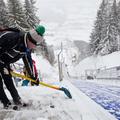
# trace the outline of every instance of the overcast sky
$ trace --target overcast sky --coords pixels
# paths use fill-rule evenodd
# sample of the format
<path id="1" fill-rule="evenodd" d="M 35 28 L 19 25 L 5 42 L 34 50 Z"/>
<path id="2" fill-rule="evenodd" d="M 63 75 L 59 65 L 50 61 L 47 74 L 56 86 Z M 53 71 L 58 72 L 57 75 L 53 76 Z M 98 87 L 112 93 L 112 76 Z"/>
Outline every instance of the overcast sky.
<path id="1" fill-rule="evenodd" d="M 92 28 L 94 21 L 96 17 L 97 11 L 102 0 L 37 0 L 37 2 L 38 14 L 41 20 L 47 22 L 55 22 L 60 24 L 64 26 L 66 30 L 70 28 L 73 30 L 73 29 L 77 30 L 76 34 L 77 33 L 81 33 L 81 39 L 88 41 L 89 38 L 88 37 Z M 82 35 L 85 33 L 86 33 L 86 35 Z M 78 31 L 79 30 L 79 32 Z"/>

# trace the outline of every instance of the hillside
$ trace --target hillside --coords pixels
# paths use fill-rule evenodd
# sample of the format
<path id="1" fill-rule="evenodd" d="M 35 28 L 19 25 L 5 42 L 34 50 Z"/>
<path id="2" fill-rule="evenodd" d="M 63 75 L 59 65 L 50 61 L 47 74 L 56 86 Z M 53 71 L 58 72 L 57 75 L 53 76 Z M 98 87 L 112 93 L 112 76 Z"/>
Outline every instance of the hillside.
<path id="1" fill-rule="evenodd" d="M 96 69 L 107 68 L 105 69 L 113 67 L 120 66 L 120 61 L 119 63 L 120 57 L 120 50 L 119 52 L 115 52 L 111 54 L 103 56 L 94 56 L 88 57 L 80 62 L 76 67 L 70 70 L 71 75 L 80 77 L 81 75 L 85 75 L 85 70 L 94 69 L 92 70 Z"/>

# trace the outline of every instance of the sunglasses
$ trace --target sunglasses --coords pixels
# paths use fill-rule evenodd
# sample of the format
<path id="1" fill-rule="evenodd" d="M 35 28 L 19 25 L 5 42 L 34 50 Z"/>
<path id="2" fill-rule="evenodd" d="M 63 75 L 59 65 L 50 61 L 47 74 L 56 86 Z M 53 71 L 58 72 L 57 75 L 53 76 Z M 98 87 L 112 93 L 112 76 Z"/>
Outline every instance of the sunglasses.
<path id="1" fill-rule="evenodd" d="M 28 31 L 27 36 L 28 38 L 30 42 L 31 42 L 35 45 L 37 46 L 37 42 L 32 38 L 29 32 Z"/>
<path id="2" fill-rule="evenodd" d="M 31 36 L 29 32 L 28 31 L 27 36 L 30 42 L 36 46 L 41 46 L 41 43 L 37 43 Z"/>

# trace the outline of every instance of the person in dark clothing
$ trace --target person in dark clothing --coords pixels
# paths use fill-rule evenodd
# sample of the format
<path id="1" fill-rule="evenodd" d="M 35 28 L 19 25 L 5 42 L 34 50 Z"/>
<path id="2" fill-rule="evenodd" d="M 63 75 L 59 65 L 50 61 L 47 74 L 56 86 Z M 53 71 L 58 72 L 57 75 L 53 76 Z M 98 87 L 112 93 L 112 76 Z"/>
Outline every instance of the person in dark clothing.
<path id="1" fill-rule="evenodd" d="M 36 48 L 37 44 L 39 44 L 43 42 L 44 41 L 43 37 L 45 30 L 44 26 L 40 25 L 39 26 L 34 29 L 33 29 L 28 32 L 23 32 L 15 28 L 0 29 L 0 100 L 3 104 L 4 108 L 8 108 L 11 103 L 6 94 L 3 87 L 3 80 L 6 87 L 10 93 L 13 99 L 13 102 L 17 105 L 23 104 L 22 103 L 21 98 L 18 93 L 18 92 L 13 83 L 12 76 L 10 72 L 11 71 L 10 66 L 10 64 L 15 62 L 21 58 L 22 58 L 27 71 L 29 75 L 32 79 L 36 79 L 33 73 L 33 67 L 31 63 L 32 63 L 31 52 L 31 50 Z"/>

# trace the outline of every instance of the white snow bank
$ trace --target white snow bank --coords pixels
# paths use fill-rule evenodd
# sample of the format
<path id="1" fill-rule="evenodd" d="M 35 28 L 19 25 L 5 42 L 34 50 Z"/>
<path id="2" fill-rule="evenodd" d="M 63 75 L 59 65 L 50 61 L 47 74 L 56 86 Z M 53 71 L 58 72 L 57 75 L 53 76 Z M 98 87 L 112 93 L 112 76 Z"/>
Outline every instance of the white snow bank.
<path id="1" fill-rule="evenodd" d="M 104 56 L 100 56 L 94 57 L 96 56 L 89 57 L 80 62 L 77 66 L 70 71 L 70 74 L 77 76 L 81 76 L 79 75 L 85 74 L 85 70 L 92 69 L 107 68 L 118 66 L 120 66 L 120 52 L 114 52 L 114 53 Z"/>

